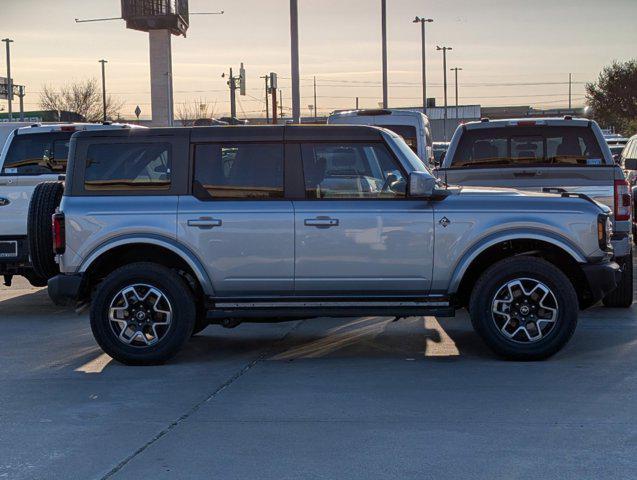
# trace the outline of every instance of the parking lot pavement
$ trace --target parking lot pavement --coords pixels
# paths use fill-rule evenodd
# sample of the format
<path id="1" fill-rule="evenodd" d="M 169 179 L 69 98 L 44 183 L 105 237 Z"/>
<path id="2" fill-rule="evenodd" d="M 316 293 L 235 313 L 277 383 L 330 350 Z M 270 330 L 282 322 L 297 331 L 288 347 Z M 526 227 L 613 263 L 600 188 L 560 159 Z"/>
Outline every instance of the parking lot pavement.
<path id="1" fill-rule="evenodd" d="M 637 439 L 634 426 L 637 409 L 637 303 L 629 311 L 597 308 L 584 312 L 572 342 L 550 361 L 534 363 L 506 362 L 493 358 L 472 331 L 464 311 L 456 319 L 414 318 L 393 322 L 389 318 L 325 319 L 270 325 L 242 325 L 232 331 L 213 326 L 192 339 L 186 350 L 168 365 L 157 367 L 124 367 L 102 354 L 92 338 L 86 314 L 77 315 L 71 310 L 51 305 L 45 292 L 19 283 L 0 292 L 0 479 L 129 479 L 219 478 L 228 479 L 387 478 L 635 478 Z"/>

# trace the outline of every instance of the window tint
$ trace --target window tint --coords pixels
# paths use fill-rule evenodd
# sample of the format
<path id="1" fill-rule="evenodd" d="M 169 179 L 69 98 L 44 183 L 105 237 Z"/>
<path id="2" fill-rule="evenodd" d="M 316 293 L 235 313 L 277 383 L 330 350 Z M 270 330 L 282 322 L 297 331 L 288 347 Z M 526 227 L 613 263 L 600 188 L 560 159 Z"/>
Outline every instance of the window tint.
<path id="1" fill-rule="evenodd" d="M 600 165 L 604 163 L 602 151 L 591 129 L 584 127 L 510 127 L 469 130 L 463 133 L 451 167 L 511 165 L 511 166 L 530 165 Z"/>
<path id="2" fill-rule="evenodd" d="M 60 174 L 65 172 L 68 154 L 71 132 L 54 132 L 56 133 L 22 134 L 13 137 L 7 154 L 2 173 L 6 175 L 27 175 Z"/>
<path id="3" fill-rule="evenodd" d="M 284 194 L 283 153 L 283 146 L 279 144 L 249 144 L 213 144 L 197 145 L 195 155 L 195 168 L 193 190 L 196 197 L 204 199 L 216 198 L 221 199 L 248 199 L 283 198 Z"/>
<path id="4" fill-rule="evenodd" d="M 171 181 L 170 143 L 106 143 L 89 145 L 87 156 L 85 174 L 85 189 L 90 190 L 125 190 L 134 189 L 169 190 Z"/>
<path id="5" fill-rule="evenodd" d="M 306 193 L 306 197 L 310 199 L 326 199 L 335 198 L 339 199 L 358 198 L 393 198 L 405 196 L 406 184 L 405 178 L 397 164 L 383 144 L 307 144 L 302 146 L 302 153 Z"/>

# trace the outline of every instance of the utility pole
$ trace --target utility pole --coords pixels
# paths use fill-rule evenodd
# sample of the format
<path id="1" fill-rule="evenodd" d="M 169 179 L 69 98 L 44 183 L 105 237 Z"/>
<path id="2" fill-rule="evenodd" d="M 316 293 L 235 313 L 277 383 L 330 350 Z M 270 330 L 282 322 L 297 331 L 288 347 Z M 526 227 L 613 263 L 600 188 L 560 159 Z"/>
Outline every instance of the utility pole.
<path id="1" fill-rule="evenodd" d="M 355 101 L 356 109 L 357 110 L 359 110 L 359 97 L 356 97 Z"/>
<path id="2" fill-rule="evenodd" d="M 457 67 L 449 69 L 455 72 L 455 94 L 456 116 L 456 120 L 459 121 L 459 105 L 458 84 L 458 71 L 462 71 L 464 69 Z"/>
<path id="3" fill-rule="evenodd" d="M 317 120 L 317 91 L 316 80 L 316 76 L 314 76 L 313 81 L 314 104 L 314 121 L 316 124 Z"/>
<path id="4" fill-rule="evenodd" d="M 6 55 L 7 77 L 7 91 L 8 111 L 9 121 L 13 121 L 12 109 L 13 83 L 11 75 L 10 56 L 10 44 L 14 40 L 7 38 L 1 40 L 6 43 Z"/>
<path id="5" fill-rule="evenodd" d="M 381 0 L 381 16 L 382 38 L 382 78 L 383 100 L 383 108 L 388 108 L 388 89 L 387 56 L 387 37 L 386 14 L 386 0 Z"/>
<path id="6" fill-rule="evenodd" d="M 275 72 L 271 72 L 269 75 L 270 80 L 269 85 L 270 92 L 272 96 L 272 116 L 273 124 L 275 125 L 278 123 L 277 118 L 277 99 L 278 77 Z"/>
<path id="7" fill-rule="evenodd" d="M 569 99 L 568 103 L 569 107 L 569 110 L 572 109 L 572 75 L 573 74 L 569 73 Z"/>
<path id="8" fill-rule="evenodd" d="M 292 86 L 292 119 L 293 123 L 301 123 L 300 97 L 300 84 L 299 61 L 298 19 L 298 0 L 290 0 L 290 24 L 291 46 L 291 64 Z"/>
<path id="9" fill-rule="evenodd" d="M 436 51 L 443 51 L 443 73 L 444 95 L 444 118 L 443 125 L 444 133 L 443 137 L 445 142 L 447 141 L 447 120 L 448 116 L 447 109 L 448 111 L 447 92 L 447 71 L 446 54 L 448 50 L 452 50 L 452 47 L 443 46 L 445 47 L 436 46 Z"/>
<path id="10" fill-rule="evenodd" d="M 284 117 L 283 108 L 283 96 L 282 91 L 283 90 L 279 89 L 279 96 L 278 100 L 280 112 L 280 118 L 282 118 Z"/>
<path id="11" fill-rule="evenodd" d="M 269 82 L 269 75 L 267 74 L 259 78 L 263 78 L 265 82 L 265 108 L 266 124 L 270 124 L 269 117 Z"/>
<path id="12" fill-rule="evenodd" d="M 426 78 L 426 43 L 425 28 L 425 24 L 433 22 L 433 19 L 427 18 L 423 18 L 416 16 L 412 23 L 421 23 L 421 32 L 422 54 L 422 80 L 423 102 L 423 113 L 426 114 L 427 112 L 427 101 Z"/>
<path id="13" fill-rule="evenodd" d="M 97 62 L 101 63 L 102 86 L 102 92 L 103 114 L 103 122 L 107 122 L 107 113 L 106 90 L 105 69 L 105 65 L 107 62 L 107 60 L 102 59 Z"/>
<path id="14" fill-rule="evenodd" d="M 21 85 L 21 86 L 18 87 L 19 105 L 19 112 L 20 114 L 19 119 L 21 122 L 24 121 L 24 105 L 25 87 Z"/>
<path id="15" fill-rule="evenodd" d="M 230 114 L 231 118 L 236 118 L 236 97 L 237 81 L 242 82 L 242 76 L 234 77 L 232 68 L 230 68 L 229 73 L 229 79 L 227 83 L 230 89 L 230 104 L 231 112 Z M 221 75 L 225 78 L 225 73 Z"/>

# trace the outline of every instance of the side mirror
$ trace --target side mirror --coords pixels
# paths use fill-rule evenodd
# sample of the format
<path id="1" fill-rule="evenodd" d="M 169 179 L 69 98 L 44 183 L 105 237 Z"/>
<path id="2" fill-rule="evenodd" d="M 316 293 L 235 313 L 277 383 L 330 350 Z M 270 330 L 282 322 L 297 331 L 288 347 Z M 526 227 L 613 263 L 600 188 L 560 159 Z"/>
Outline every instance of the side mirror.
<path id="1" fill-rule="evenodd" d="M 637 170 L 637 158 L 626 158 L 624 161 L 624 168 L 627 170 Z"/>
<path id="2" fill-rule="evenodd" d="M 415 171 L 410 174 L 409 179 L 409 197 L 428 198 L 433 197 L 437 186 L 437 182 L 436 179 L 426 172 Z"/>

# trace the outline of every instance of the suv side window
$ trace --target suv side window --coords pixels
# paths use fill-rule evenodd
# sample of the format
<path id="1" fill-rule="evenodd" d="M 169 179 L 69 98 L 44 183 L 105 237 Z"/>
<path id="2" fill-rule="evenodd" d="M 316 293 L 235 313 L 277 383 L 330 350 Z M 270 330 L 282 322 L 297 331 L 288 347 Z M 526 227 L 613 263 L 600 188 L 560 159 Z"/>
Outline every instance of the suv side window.
<path id="1" fill-rule="evenodd" d="M 128 190 L 132 189 L 165 190 L 170 189 L 171 181 L 171 147 L 169 143 L 160 142 L 154 143 L 134 143 L 114 143 L 92 144 L 88 147 L 84 180 L 85 190 Z"/>
<path id="2" fill-rule="evenodd" d="M 383 143 L 352 143 L 348 144 L 326 143 L 302 144 L 302 155 L 306 195 L 307 199 L 326 199 L 401 198 L 406 196 L 406 177 Z"/>
<path id="3" fill-rule="evenodd" d="M 195 147 L 193 195 L 201 200 L 228 199 L 278 199 L 284 197 L 284 148 L 282 144 L 252 143 L 234 143 L 232 144 L 200 144 Z"/>
<path id="4" fill-rule="evenodd" d="M 29 175 L 60 174 L 65 172 L 66 168 L 71 132 L 54 132 L 52 133 L 22 134 L 16 135 L 12 138 L 2 171 L 2 175 Z"/>

